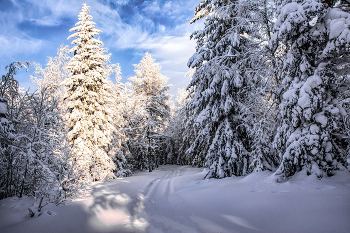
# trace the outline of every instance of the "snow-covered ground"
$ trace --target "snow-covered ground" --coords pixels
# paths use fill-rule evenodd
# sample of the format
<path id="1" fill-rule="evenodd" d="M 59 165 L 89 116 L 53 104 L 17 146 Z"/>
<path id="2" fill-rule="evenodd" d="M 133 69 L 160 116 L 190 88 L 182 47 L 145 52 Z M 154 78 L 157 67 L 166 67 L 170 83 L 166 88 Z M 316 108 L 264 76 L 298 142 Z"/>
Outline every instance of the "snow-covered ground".
<path id="1" fill-rule="evenodd" d="M 203 180 L 205 173 L 202 169 L 187 166 L 165 165 L 152 172 L 140 172 L 130 177 L 117 179 L 111 182 L 93 184 L 90 197 L 77 199 L 64 205 L 57 206 L 50 204 L 44 206 L 41 217 L 25 217 L 28 213 L 28 207 L 32 205 L 33 199 L 29 197 L 19 198 L 8 198 L 0 201 L 0 233 L 9 232 L 14 233 L 21 232 L 32 233 L 48 232 L 52 233 L 59 232 L 149 232 L 153 233 L 160 232 L 260 232 L 350 232 L 350 173 L 346 171 L 337 171 L 337 175 L 319 180 L 314 176 L 310 176 L 300 173 L 285 183 L 274 183 L 271 172 L 264 172 L 252 174 L 246 177 L 235 177 L 218 180 Z"/>

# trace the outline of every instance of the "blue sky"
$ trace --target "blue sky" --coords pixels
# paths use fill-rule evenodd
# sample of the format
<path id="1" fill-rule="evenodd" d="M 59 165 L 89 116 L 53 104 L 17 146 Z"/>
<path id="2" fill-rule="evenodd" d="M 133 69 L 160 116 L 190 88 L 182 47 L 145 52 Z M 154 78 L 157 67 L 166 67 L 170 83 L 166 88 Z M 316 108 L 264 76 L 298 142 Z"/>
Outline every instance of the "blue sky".
<path id="1" fill-rule="evenodd" d="M 71 41 L 66 38 L 72 33 L 68 31 L 78 20 L 78 15 L 82 7 L 82 3 L 86 3 L 90 8 L 90 13 L 93 17 L 92 21 L 96 23 L 95 27 L 101 30 L 100 39 L 111 52 L 111 63 L 119 63 L 122 71 L 122 82 L 126 82 L 129 77 L 134 75 L 134 64 L 138 64 L 146 51 L 150 53 L 162 67 L 161 73 L 169 78 L 168 84 L 173 84 L 169 94 L 175 94 L 178 88 L 186 87 L 189 82 L 190 77 L 184 77 L 188 70 L 186 63 L 195 51 L 195 42 L 189 39 L 190 34 L 202 26 L 201 24 L 188 25 L 195 8 L 201 0 L 158 0 L 152 1 L 130 0 L 0 0 L 0 74 L 5 74 L 5 66 L 14 61 L 34 61 L 44 65 L 48 56 L 55 56 L 60 45 L 64 44 L 72 47 Z M 21 72 L 17 77 L 22 87 L 35 89 L 29 78 L 35 68 L 31 68 L 27 73 Z"/>

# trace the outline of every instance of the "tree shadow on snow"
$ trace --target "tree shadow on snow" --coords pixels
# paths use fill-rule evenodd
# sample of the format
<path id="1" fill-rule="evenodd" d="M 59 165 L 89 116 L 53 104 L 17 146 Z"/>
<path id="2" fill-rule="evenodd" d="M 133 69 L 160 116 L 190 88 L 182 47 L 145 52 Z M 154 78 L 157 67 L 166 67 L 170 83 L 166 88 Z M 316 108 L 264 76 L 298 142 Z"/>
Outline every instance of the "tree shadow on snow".
<path id="1" fill-rule="evenodd" d="M 102 189 L 97 188 L 91 192 L 93 199 L 92 204 L 88 207 L 90 215 L 89 224 L 93 231 L 98 232 L 98 231 L 109 232 L 144 232 L 148 225 L 148 223 L 145 219 L 143 214 L 144 208 L 144 198 L 142 194 L 140 194 L 137 196 L 131 197 L 125 193 L 120 192 L 119 190 L 109 189 L 106 186 Z"/>

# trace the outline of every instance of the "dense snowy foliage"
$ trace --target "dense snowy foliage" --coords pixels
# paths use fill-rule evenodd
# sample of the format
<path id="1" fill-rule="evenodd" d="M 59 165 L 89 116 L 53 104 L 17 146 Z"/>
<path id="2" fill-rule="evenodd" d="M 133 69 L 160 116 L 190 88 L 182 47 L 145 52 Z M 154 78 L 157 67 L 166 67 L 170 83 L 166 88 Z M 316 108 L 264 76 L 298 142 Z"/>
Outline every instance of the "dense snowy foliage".
<path id="1" fill-rule="evenodd" d="M 197 42 L 196 53 L 189 59 L 188 66 L 195 70 L 188 88 L 187 102 L 183 107 L 185 121 L 180 132 L 182 139 L 178 157 L 182 163 L 209 168 L 207 177 L 221 178 L 233 175 L 244 175 L 254 171 L 269 170 L 276 171 L 280 181 L 305 168 L 309 174 L 314 174 L 320 178 L 325 175 L 332 175 L 334 170 L 347 166 L 346 156 L 348 152 L 349 134 L 346 127 L 348 105 L 349 83 L 348 68 L 349 60 L 348 3 L 344 1 L 243 1 L 216 1 L 204 0 L 197 6 L 192 23 L 204 18 L 204 29 L 195 32 L 191 35 Z"/>
<path id="2" fill-rule="evenodd" d="M 40 64 L 35 64 L 35 70 L 34 75 L 30 78 L 37 84 L 38 89 L 30 98 L 32 103 L 30 104 L 33 117 L 27 122 L 26 128 L 29 129 L 36 125 L 40 131 L 40 143 L 42 148 L 40 152 L 51 160 L 55 162 L 54 168 L 55 180 L 54 188 L 51 193 L 55 193 L 58 198 L 65 197 L 77 193 L 82 184 L 77 182 L 80 175 L 76 163 L 72 159 L 73 150 L 69 144 L 64 116 L 67 110 L 63 101 L 65 90 L 64 86 L 60 85 L 62 81 L 68 77 L 69 72 L 67 66 L 69 59 L 68 52 L 68 46 L 61 46 L 58 50 L 56 57 L 49 57 L 46 65 L 43 69 Z"/>
<path id="3" fill-rule="evenodd" d="M 234 175 L 244 175 L 256 167 L 261 170 L 265 168 L 264 162 L 272 163 L 271 159 L 266 159 L 268 147 L 265 132 L 256 136 L 257 130 L 264 131 L 260 127 L 265 127 L 257 117 L 262 114 L 262 108 L 266 108 L 267 104 L 266 99 L 263 99 L 263 87 L 267 81 L 264 75 L 268 66 L 262 55 L 263 47 L 260 45 L 268 34 L 266 30 L 271 25 L 260 20 L 266 15 L 265 7 L 259 7 L 260 1 L 204 1 L 197 7 L 193 21 L 197 20 L 202 17 L 202 13 L 206 11 L 205 26 L 203 30 L 194 32 L 193 36 L 197 41 L 196 53 L 189 59 L 188 66 L 196 69 L 189 87 L 191 99 L 187 106 L 187 120 L 184 136 L 184 140 L 190 139 L 189 147 L 186 152 L 186 161 L 190 161 L 194 166 L 205 166 L 210 168 L 207 177 L 221 178 Z M 253 150 L 255 156 L 250 156 Z M 270 168 L 269 164 L 265 165 Z"/>
<path id="4" fill-rule="evenodd" d="M 276 172 L 281 178 L 288 177 L 305 168 L 309 174 L 313 173 L 318 177 L 331 174 L 341 166 L 347 166 L 346 157 L 349 139 L 345 130 L 344 117 L 348 114 L 342 106 L 342 98 L 345 98 L 339 93 L 349 89 L 349 76 L 342 74 L 340 66 L 347 62 L 350 39 L 348 27 L 350 14 L 337 7 L 331 8 L 322 1 L 311 0 L 303 1 L 282 1 L 277 13 L 277 20 L 275 26 L 275 33 L 270 42 L 273 49 L 284 53 L 281 64 L 281 69 L 276 78 L 278 82 L 276 90 L 277 97 L 280 101 L 278 118 L 279 126 L 273 143 L 281 160 L 281 164 Z"/>
<path id="5" fill-rule="evenodd" d="M 113 130 L 111 142 L 109 144 L 108 149 L 108 153 L 111 157 L 115 165 L 114 174 L 118 177 L 131 176 L 133 168 L 130 160 L 132 159 L 129 148 L 127 144 L 128 139 L 128 135 L 126 131 L 127 124 L 127 120 L 129 116 L 130 100 L 129 92 L 125 85 L 120 82 L 121 78 L 120 73 L 120 68 L 118 64 L 115 68 L 116 78 L 116 82 L 110 90 L 111 92 L 111 104 L 107 106 L 110 108 L 112 118 Z"/>
<path id="6" fill-rule="evenodd" d="M 130 77 L 133 94 L 136 98 L 137 104 L 138 114 L 133 117 L 131 128 L 131 134 L 133 134 L 136 140 L 132 139 L 132 135 L 130 135 L 130 144 L 133 155 L 137 162 L 136 167 L 141 170 L 145 168 L 149 169 L 150 172 L 159 165 L 159 161 L 163 153 L 161 144 L 166 140 L 166 136 L 163 134 L 170 116 L 170 109 L 168 104 L 169 100 L 169 96 L 165 92 L 169 90 L 170 86 L 164 84 L 167 82 L 167 78 L 160 73 L 161 67 L 155 61 L 149 53 L 146 53 L 144 57 L 139 64 L 135 65 L 135 70 L 136 76 Z"/>
<path id="7" fill-rule="evenodd" d="M 24 195 L 32 195 L 38 197 L 51 196 L 59 196 L 60 189 L 59 185 L 60 183 L 56 176 L 60 171 L 58 158 L 55 154 L 65 143 L 60 139 L 65 135 L 60 133 L 64 126 L 60 117 L 60 113 L 57 108 L 59 102 L 48 87 L 42 88 L 31 94 L 30 92 L 21 93 L 17 82 L 14 78 L 17 69 L 25 64 L 18 62 L 10 64 L 8 73 L 4 75 L 1 84 L 1 126 L 0 130 L 1 134 L 1 149 L 0 153 L 1 157 L 1 197 L 16 195 L 20 196 Z"/>
<path id="8" fill-rule="evenodd" d="M 106 177 L 113 177 L 113 171 L 115 167 L 113 162 L 106 152 L 113 130 L 111 114 L 107 106 L 111 100 L 110 93 L 110 89 L 112 84 L 108 77 L 111 71 L 108 63 L 110 54 L 103 54 L 107 50 L 102 47 L 103 43 L 99 40 L 95 38 L 101 31 L 94 28 L 94 24 L 91 20 L 92 16 L 88 15 L 89 11 L 89 7 L 84 4 L 82 10 L 78 17 L 80 21 L 69 31 L 76 31 L 67 39 L 75 38 L 72 42 L 75 46 L 69 51 L 75 54 L 68 63 L 68 68 L 70 71 L 69 77 L 63 82 L 67 89 L 65 98 L 68 108 L 66 115 L 69 130 L 68 137 L 72 144 L 74 145 L 76 160 L 82 171 L 82 179 L 102 180 Z"/>
<path id="9" fill-rule="evenodd" d="M 1 174 L 0 176 L 0 198 L 16 195 L 22 196 L 23 194 L 27 194 L 25 187 L 25 179 L 27 178 L 26 174 L 28 170 L 28 160 L 26 160 L 28 150 L 27 149 L 27 143 L 21 143 L 18 132 L 18 116 L 21 112 L 21 107 L 18 106 L 22 103 L 22 97 L 19 85 L 14 76 L 21 67 L 26 65 L 20 62 L 15 62 L 7 66 L 8 72 L 5 76 L 3 74 L 0 86 L 0 157 Z"/>
<path id="10" fill-rule="evenodd" d="M 168 125 L 165 131 L 166 136 L 165 147 L 163 157 L 163 163 L 168 164 L 189 164 L 189 162 L 185 160 L 185 154 L 183 150 L 188 147 L 182 143 L 186 141 L 182 137 L 184 133 L 185 128 L 186 116 L 185 106 L 188 101 L 187 97 L 188 97 L 189 92 L 184 89 L 179 89 L 177 95 L 175 99 L 175 104 L 172 106 L 171 111 L 172 115 Z"/>

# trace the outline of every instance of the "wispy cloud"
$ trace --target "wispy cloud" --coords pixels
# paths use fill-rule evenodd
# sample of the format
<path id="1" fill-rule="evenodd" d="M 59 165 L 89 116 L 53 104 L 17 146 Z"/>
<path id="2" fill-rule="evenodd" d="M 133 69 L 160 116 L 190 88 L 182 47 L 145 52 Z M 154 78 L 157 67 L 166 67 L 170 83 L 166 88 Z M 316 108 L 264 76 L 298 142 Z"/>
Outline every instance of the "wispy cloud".
<path id="1" fill-rule="evenodd" d="M 50 17 L 46 16 L 41 19 L 31 19 L 30 21 L 34 23 L 35 25 L 51 27 L 55 27 L 59 26 L 62 22 L 59 20 L 53 19 Z"/>
<path id="2" fill-rule="evenodd" d="M 0 35 L 0 59 L 7 62 L 11 60 L 12 62 L 14 59 L 14 55 L 17 54 L 27 54 L 34 53 L 38 52 L 44 43 L 42 40 L 30 38 L 26 38 L 26 37 L 22 35 L 16 36 L 12 36 L 8 37 L 3 35 Z"/>
<path id="3" fill-rule="evenodd" d="M 152 14 L 162 12 L 162 11 L 158 2 L 159 1 L 145 1 L 143 5 L 145 6 L 143 10 L 143 12 L 150 13 Z"/>

